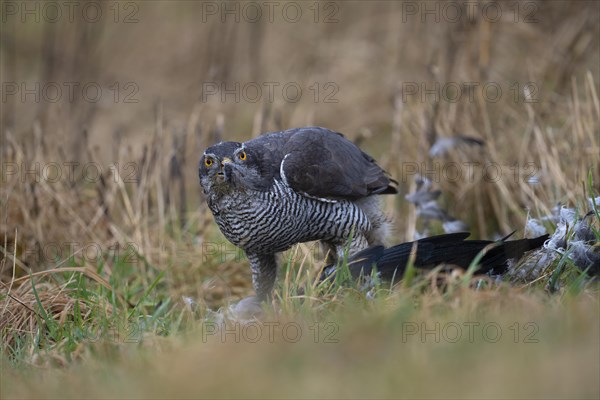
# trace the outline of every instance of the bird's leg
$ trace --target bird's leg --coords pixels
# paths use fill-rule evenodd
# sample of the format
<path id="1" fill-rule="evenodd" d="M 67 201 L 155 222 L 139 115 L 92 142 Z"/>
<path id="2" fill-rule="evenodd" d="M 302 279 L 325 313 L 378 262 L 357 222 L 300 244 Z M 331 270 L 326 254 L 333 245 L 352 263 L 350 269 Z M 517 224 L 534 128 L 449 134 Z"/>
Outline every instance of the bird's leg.
<path id="1" fill-rule="evenodd" d="M 251 264 L 253 286 L 257 296 L 257 300 L 261 302 L 270 299 L 274 285 L 276 276 L 277 267 L 275 254 L 246 254 Z"/>

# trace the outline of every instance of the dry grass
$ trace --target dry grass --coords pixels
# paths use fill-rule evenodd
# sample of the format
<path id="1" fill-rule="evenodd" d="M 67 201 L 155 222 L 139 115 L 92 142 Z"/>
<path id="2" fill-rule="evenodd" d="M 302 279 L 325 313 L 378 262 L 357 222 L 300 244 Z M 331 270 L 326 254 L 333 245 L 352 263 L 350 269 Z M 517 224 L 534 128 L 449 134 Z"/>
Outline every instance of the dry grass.
<path id="1" fill-rule="evenodd" d="M 386 198 L 386 208 L 395 221 L 392 242 L 410 240 L 424 228 L 413 206 L 401 197 L 414 189 L 414 176 L 428 173 L 442 194 L 440 202 L 451 215 L 467 223 L 475 238 L 490 238 L 524 228 L 527 215 L 547 216 L 558 202 L 583 209 L 588 196 L 600 193 L 599 4 L 594 2 L 533 2 L 537 23 L 513 22 L 510 11 L 496 24 L 478 16 L 475 21 L 421 23 L 417 16 L 403 23 L 402 2 L 339 3 L 339 23 L 314 23 L 308 7 L 301 23 L 222 23 L 217 17 L 201 22 L 202 2 L 155 2 L 139 4 L 137 24 L 113 23 L 110 18 L 92 25 L 78 18 L 72 23 L 22 23 L 14 17 L 1 25 L 2 82 L 98 83 L 103 89 L 101 101 L 93 104 L 79 95 L 72 101 L 35 101 L 15 95 L 2 102 L 0 216 L 0 319 L 3 397 L 129 397 L 598 397 L 598 287 L 570 271 L 557 294 L 544 291 L 550 275 L 518 287 L 473 285 L 458 274 L 444 277 L 445 290 L 438 289 L 436 277 L 417 277 L 412 287 L 383 288 L 370 299 L 355 289 L 310 287 L 324 258 L 309 245 L 298 246 L 285 255 L 279 299 L 269 318 L 281 323 L 296 322 L 306 329 L 315 321 L 339 326 L 339 344 L 315 343 L 307 334 L 295 345 L 285 341 L 252 344 L 201 338 L 206 323 L 227 321 L 226 305 L 251 293 L 247 260 L 219 234 L 199 192 L 196 163 L 203 149 L 217 140 L 244 140 L 265 131 L 314 124 L 341 131 L 372 154 L 399 181 L 402 195 Z M 506 334 L 499 343 L 400 342 L 403 324 L 423 321 L 429 324 L 467 321 L 498 322 L 506 333 L 513 322 L 537 324 L 539 344 L 513 343 Z M 298 83 L 304 91 L 300 102 L 289 102 L 278 91 L 271 102 L 265 95 L 258 102 L 221 100 L 219 94 L 202 99 L 203 84 Z M 456 101 L 409 95 L 410 83 L 432 87 L 436 83 L 498 83 L 504 92 L 496 103 L 479 90 Z M 484 141 L 486 146 L 458 146 L 439 156 L 428 153 L 438 138 L 471 136 Z M 138 88 L 137 103 L 123 103 L 127 82 Z M 486 165 L 500 166 L 502 177 L 484 179 Z M 338 89 L 335 103 L 324 102 L 329 81 Z M 445 173 L 450 165 L 460 165 L 461 177 L 453 180 Z M 524 87 L 533 88 L 535 102 L 528 102 Z M 113 83 L 120 83 L 119 101 L 114 101 Z M 310 286 L 305 297 L 295 296 L 300 286 Z M 311 86 L 317 82 L 321 88 L 316 102 Z M 58 165 L 62 176 L 53 180 L 53 166 Z M 434 223 L 429 233 L 442 230 Z"/>
<path id="2" fill-rule="evenodd" d="M 229 333 L 207 334 L 210 322 L 203 322 L 185 336 L 166 339 L 155 335 L 146 335 L 140 344 L 106 340 L 88 343 L 77 353 L 78 363 L 62 365 L 50 353 L 35 360 L 42 369 L 35 373 L 5 367 L 3 374 L 6 393 L 13 397 L 70 398 L 85 393 L 89 396 L 107 398 L 137 397 L 168 398 L 206 397 L 329 398 L 337 397 L 436 398 L 490 398 L 495 397 L 594 398 L 598 392 L 596 377 L 600 371 L 597 364 L 598 297 L 587 295 L 572 299 L 542 298 L 539 293 L 506 289 L 480 293 L 464 290 L 447 297 L 432 294 L 419 297 L 419 305 L 414 304 L 414 293 L 399 290 L 366 303 L 354 294 L 345 292 L 334 304 L 334 309 L 313 320 L 318 314 L 272 317 L 266 320 L 275 326 L 272 340 L 263 326 L 261 338 L 255 342 L 253 333 L 245 335 L 243 323 L 230 321 Z M 304 332 L 297 340 L 295 330 L 285 336 L 284 327 L 292 322 Z M 462 329 L 460 339 L 452 330 L 436 329 L 436 324 L 442 327 L 458 325 Z M 483 334 L 486 323 L 499 327 L 503 332 L 499 337 L 494 328 Z M 320 322 L 319 336 L 315 336 L 315 320 Z M 413 335 L 409 329 L 416 326 L 423 330 Z M 474 327 L 470 338 L 467 327 Z M 324 324 L 338 328 L 334 332 Z M 431 332 L 422 337 L 425 328 Z M 49 368 L 58 364 L 65 368 Z"/>

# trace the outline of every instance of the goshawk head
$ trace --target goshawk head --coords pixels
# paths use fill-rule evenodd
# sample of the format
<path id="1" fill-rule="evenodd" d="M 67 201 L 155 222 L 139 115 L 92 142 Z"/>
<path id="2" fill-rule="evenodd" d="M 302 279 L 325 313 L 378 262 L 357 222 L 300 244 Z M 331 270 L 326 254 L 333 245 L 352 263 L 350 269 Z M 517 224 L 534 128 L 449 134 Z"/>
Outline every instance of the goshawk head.
<path id="1" fill-rule="evenodd" d="M 200 182 L 205 194 L 228 194 L 234 191 L 241 191 L 254 188 L 258 182 L 262 180 L 260 172 L 260 155 L 238 142 L 222 142 L 207 148 L 199 162 L 199 174 Z"/>

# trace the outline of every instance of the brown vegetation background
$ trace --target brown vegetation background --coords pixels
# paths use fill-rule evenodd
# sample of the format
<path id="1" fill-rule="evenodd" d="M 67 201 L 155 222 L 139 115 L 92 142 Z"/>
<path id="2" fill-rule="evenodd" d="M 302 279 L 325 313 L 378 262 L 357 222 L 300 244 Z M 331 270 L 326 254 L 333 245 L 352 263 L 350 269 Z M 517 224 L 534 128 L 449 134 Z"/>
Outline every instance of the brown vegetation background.
<path id="1" fill-rule="evenodd" d="M 20 274 L 56 265 L 61 257 L 48 259 L 54 245 L 63 250 L 72 242 L 80 258 L 87 243 L 98 244 L 102 253 L 132 245 L 151 264 L 169 270 L 173 291 L 193 294 L 211 301 L 247 290 L 248 280 L 245 263 L 217 232 L 204 205 L 197 180 L 197 161 L 205 147 L 219 140 L 244 140 L 262 132 L 316 124 L 345 133 L 378 159 L 399 182 L 402 195 L 385 199 L 395 222 L 394 240 L 410 240 L 418 224 L 414 209 L 402 197 L 414 187 L 414 165 L 421 174 L 438 168 L 433 182 L 442 189 L 444 205 L 452 215 L 466 222 L 477 238 L 522 231 L 527 213 L 546 214 L 559 202 L 575 205 L 590 171 L 598 189 L 599 165 L 599 4 L 593 1 L 497 2 L 484 13 L 487 2 L 478 2 L 471 15 L 463 3 L 374 1 L 370 2 L 280 2 L 268 16 L 267 7 L 259 1 L 260 18 L 243 2 L 100 2 L 101 17 L 90 23 L 94 5 L 84 13 L 87 2 L 81 2 L 70 22 L 64 7 L 60 19 L 41 2 L 8 2 L 18 7 L 14 16 L 4 7 L 1 32 L 2 112 L 2 175 L 0 231 L 5 255 L 12 254 Z M 449 180 L 442 169 L 451 162 L 501 165 L 501 178 L 484 180 L 479 167 L 471 180 L 463 167 L 461 179 Z M 460 146 L 437 158 L 427 154 L 436 139 L 466 135 L 486 141 L 484 147 Z M 103 90 L 97 102 L 87 100 L 81 88 L 90 84 Z M 62 177 L 54 181 L 44 174 L 52 162 L 60 166 Z M 473 97 L 465 90 L 455 102 L 455 88 L 474 81 Z M 498 98 L 480 88 L 491 84 L 502 88 Z M 293 90 L 281 92 L 287 83 L 303 89 L 296 102 Z M 214 86 L 236 91 L 238 95 L 206 92 Z M 40 7 L 38 17 L 23 14 L 22 7 L 34 7 Z M 3 265 L 2 277 L 10 278 L 13 259 Z M 62 96 L 53 103 L 53 83 L 62 88 Z M 37 90 L 39 96 L 22 94 L 23 87 Z M 423 92 L 423 86 L 436 90 L 440 98 Z M 20 91 L 10 95 L 7 84 L 16 84 Z M 220 257 L 207 258 L 215 244 Z M 298 22 L 291 22 L 297 9 L 302 12 Z M 66 86 L 76 84 L 72 100 Z M 67 177 L 68 165 L 74 165 L 73 178 Z M 265 82 L 274 87 L 272 100 Z M 263 91 L 255 102 L 257 86 Z M 408 91 L 416 85 L 418 94 Z"/>
<path id="2" fill-rule="evenodd" d="M 428 175 L 446 213 L 468 225 L 473 238 L 494 239 L 516 230 L 515 238 L 525 236 L 527 217 L 548 217 L 559 203 L 586 213 L 588 196 L 600 194 L 600 3 L 596 1 L 274 1 L 76 1 L 0 1 L 0 398 L 218 398 L 599 398 L 599 286 L 573 265 L 574 232 L 564 233 L 567 249 L 533 280 L 528 276 L 510 283 L 472 277 L 473 270 L 411 274 L 393 289 L 384 285 L 367 292 L 340 284 L 328 289 L 313 284 L 325 259 L 308 244 L 297 245 L 284 256 L 274 303 L 265 307 L 264 321 L 301 326 L 303 333 L 297 342 L 279 334 L 271 341 L 264 329 L 258 342 L 243 334 L 262 321 L 240 322 L 227 306 L 252 292 L 248 263 L 243 254 L 222 237 L 204 203 L 197 178 L 197 163 L 204 148 L 219 140 L 245 140 L 266 131 L 316 124 L 344 133 L 372 155 L 399 183 L 400 195 L 385 197 L 385 206 L 393 221 L 392 243 L 413 239 L 418 234 L 443 232 L 439 221 L 426 225 L 417 208 L 403 197 L 414 192 L 418 174 Z M 470 141 L 443 147 L 443 139 L 467 137 L 486 143 L 481 147 Z M 482 334 L 489 323 L 503 329 L 495 341 Z M 406 340 L 407 326 L 420 326 L 420 334 Z M 333 342 L 325 340 L 326 331 L 314 327 L 334 328 Z M 207 338 L 207 327 L 217 325 L 222 329 Z M 452 339 L 455 326 L 462 327 L 458 341 Z M 466 324 L 478 326 L 472 339 Z"/>

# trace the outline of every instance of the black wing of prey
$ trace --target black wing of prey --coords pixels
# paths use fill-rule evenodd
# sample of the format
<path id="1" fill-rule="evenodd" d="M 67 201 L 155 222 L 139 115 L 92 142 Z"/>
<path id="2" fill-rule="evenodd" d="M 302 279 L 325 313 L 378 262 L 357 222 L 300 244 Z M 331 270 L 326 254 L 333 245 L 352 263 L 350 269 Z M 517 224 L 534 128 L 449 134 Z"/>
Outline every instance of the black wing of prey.
<path id="1" fill-rule="evenodd" d="M 525 252 L 538 248 L 548 239 L 548 235 L 541 236 L 536 238 L 507 241 L 503 239 L 497 242 L 486 240 L 465 240 L 470 234 L 466 232 L 427 237 L 413 242 L 404 243 L 387 248 L 380 246 L 370 247 L 357 253 L 348 259 L 348 268 L 353 279 L 359 279 L 363 277 L 370 277 L 374 269 L 381 280 L 394 282 L 402 278 L 413 251 L 415 251 L 413 264 L 416 268 L 431 269 L 439 265 L 444 264 L 468 268 L 479 253 L 486 249 L 483 256 L 479 262 L 478 274 L 502 274 L 506 272 L 508 267 L 508 261 L 512 259 L 517 260 L 521 258 Z M 337 266 L 331 265 L 324 268 L 320 280 L 330 279 L 335 276 Z"/>

